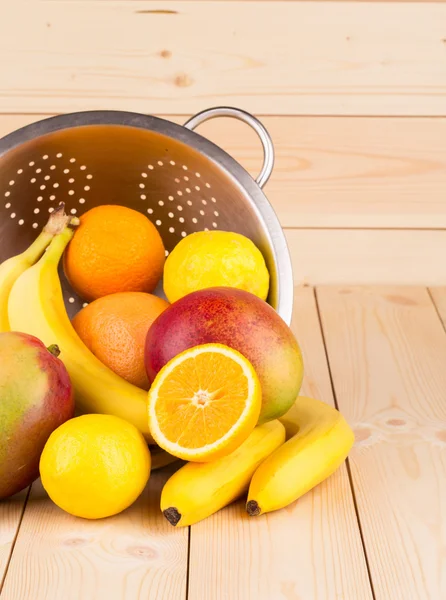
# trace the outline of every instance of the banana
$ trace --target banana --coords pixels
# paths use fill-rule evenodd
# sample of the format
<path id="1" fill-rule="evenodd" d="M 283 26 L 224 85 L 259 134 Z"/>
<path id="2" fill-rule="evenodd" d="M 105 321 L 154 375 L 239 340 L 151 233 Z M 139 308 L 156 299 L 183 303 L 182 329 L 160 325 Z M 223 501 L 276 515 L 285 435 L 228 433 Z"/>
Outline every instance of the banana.
<path id="1" fill-rule="evenodd" d="M 10 327 L 8 315 L 8 301 L 10 292 L 15 282 L 21 274 L 34 264 L 38 260 L 52 240 L 54 236 L 62 231 L 71 218 L 64 213 L 64 204 L 61 204 L 51 215 L 47 223 L 41 232 L 31 245 L 23 252 L 4 261 L 0 266 L 0 332 L 10 331 Z"/>
<path id="2" fill-rule="evenodd" d="M 311 398 L 299 397 L 293 406 L 280 420 L 286 429 L 288 441 L 265 460 L 254 473 L 249 489 L 246 509 L 249 515 L 254 516 L 280 509 L 293 502 L 334 473 L 346 458 L 354 442 L 354 434 L 345 419 L 337 410 L 322 402 Z"/>
<path id="3" fill-rule="evenodd" d="M 285 441 L 285 428 L 279 421 L 275 420 L 257 427 L 252 431 L 250 435 L 236 450 L 225 457 L 209 463 L 188 463 L 170 477 L 163 488 L 161 498 L 161 509 L 164 515 L 173 526 L 186 526 L 194 524 L 208 517 L 233 501 L 246 491 L 253 473 L 257 467 L 265 458 Z"/>
<path id="4" fill-rule="evenodd" d="M 127 382 L 114 373 L 95 357 L 82 342 L 72 326 L 65 309 L 58 272 L 58 265 L 65 249 L 75 232 L 67 226 L 62 232 L 54 237 L 42 258 L 33 266 L 28 269 L 17 279 L 10 292 L 8 312 L 10 324 L 13 329 L 36 336 L 47 345 L 57 344 L 61 351 L 61 357 L 70 375 L 74 389 L 77 409 L 82 412 L 112 414 L 120 417 L 134 424 L 144 435 L 149 443 L 154 443 L 148 428 L 147 403 L 147 393 Z"/>

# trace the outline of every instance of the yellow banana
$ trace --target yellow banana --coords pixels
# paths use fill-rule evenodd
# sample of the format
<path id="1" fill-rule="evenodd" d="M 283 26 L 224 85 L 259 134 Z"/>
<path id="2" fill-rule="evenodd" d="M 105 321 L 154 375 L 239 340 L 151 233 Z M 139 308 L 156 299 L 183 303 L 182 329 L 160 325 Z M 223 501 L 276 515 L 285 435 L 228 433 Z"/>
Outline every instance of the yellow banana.
<path id="1" fill-rule="evenodd" d="M 177 471 L 166 483 L 162 491 L 161 500 L 161 509 L 169 522 L 175 526 L 188 526 L 208 517 L 233 501 L 246 491 L 253 473 L 257 467 L 265 458 L 285 441 L 285 428 L 279 421 L 275 420 L 259 426 L 254 429 L 249 436 L 236 450 L 225 457 L 209 463 L 188 463 Z"/>
<path id="2" fill-rule="evenodd" d="M 57 344 L 61 351 L 61 357 L 70 375 L 75 392 L 76 406 L 81 412 L 111 414 L 121 417 L 134 424 L 145 436 L 149 443 L 154 443 L 148 428 L 147 403 L 147 393 L 127 382 L 113 372 L 97 359 L 82 342 L 73 328 L 65 309 L 58 272 L 58 264 L 66 247 L 73 236 L 73 230 L 67 226 L 62 232 L 54 237 L 46 252 L 36 264 L 25 271 L 17 280 L 13 286 L 9 298 L 9 321 L 13 329 L 36 336 L 47 345 Z"/>
<path id="3" fill-rule="evenodd" d="M 64 204 L 62 204 L 53 212 L 44 228 L 31 245 L 23 252 L 4 261 L 0 266 L 0 332 L 9 331 L 10 327 L 8 315 L 8 301 L 10 292 L 15 282 L 21 274 L 34 264 L 38 260 L 52 240 L 54 236 L 62 231 L 71 218 L 64 213 Z"/>
<path id="4" fill-rule="evenodd" d="M 265 460 L 254 473 L 249 489 L 246 508 L 249 515 L 254 516 L 283 508 L 299 498 L 331 475 L 345 460 L 354 442 L 354 434 L 345 419 L 337 410 L 322 402 L 311 398 L 299 397 L 293 406 L 280 420 L 285 427 L 289 440 Z"/>

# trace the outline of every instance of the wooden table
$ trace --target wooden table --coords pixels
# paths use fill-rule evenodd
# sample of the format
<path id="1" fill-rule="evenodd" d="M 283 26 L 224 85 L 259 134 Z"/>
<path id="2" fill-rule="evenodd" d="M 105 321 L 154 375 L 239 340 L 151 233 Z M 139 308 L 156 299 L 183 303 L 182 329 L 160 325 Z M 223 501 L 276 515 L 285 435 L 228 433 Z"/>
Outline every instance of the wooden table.
<path id="1" fill-rule="evenodd" d="M 266 191 L 283 224 L 292 254 L 296 289 L 293 328 L 303 348 L 306 372 L 303 392 L 338 406 L 356 432 L 356 443 L 346 464 L 326 482 L 285 510 L 257 519 L 245 517 L 241 501 L 189 529 L 173 529 L 159 512 L 159 494 L 170 469 L 153 473 L 147 489 L 134 506 L 115 518 L 93 523 L 68 516 L 50 502 L 37 481 L 30 490 L 0 505 L 0 600 L 442 600 L 446 599 L 446 290 L 446 152 L 446 5 L 442 2 L 337 2 L 258 0 L 176 0 L 3 0 L 0 16 L 0 135 L 49 115 L 87 109 L 131 110 L 161 115 L 180 123 L 200 109 L 223 104 L 238 106 L 258 115 L 269 129 L 276 147 L 276 168 Z M 257 138 L 239 122 L 214 121 L 199 130 L 231 153 L 253 174 L 258 173 L 261 157 Z"/>

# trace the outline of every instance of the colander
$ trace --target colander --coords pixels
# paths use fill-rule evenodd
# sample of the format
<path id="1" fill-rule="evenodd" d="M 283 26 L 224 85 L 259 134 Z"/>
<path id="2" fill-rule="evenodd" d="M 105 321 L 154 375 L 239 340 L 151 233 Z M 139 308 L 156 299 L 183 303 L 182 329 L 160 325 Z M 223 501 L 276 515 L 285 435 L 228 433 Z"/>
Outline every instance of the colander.
<path id="1" fill-rule="evenodd" d="M 64 201 L 68 212 L 75 215 L 102 204 L 121 204 L 145 213 L 157 227 L 163 239 L 167 255 L 181 239 L 191 232 L 216 229 L 238 232 L 250 238 L 263 253 L 271 276 L 271 285 L 268 301 L 289 325 L 291 319 L 293 296 L 293 282 L 290 258 L 284 234 L 276 215 L 261 189 L 270 176 L 274 161 L 273 145 L 266 129 L 255 117 L 239 109 L 228 107 L 215 107 L 197 114 L 182 126 L 156 117 L 121 111 L 91 111 L 68 114 L 45 119 L 15 131 L 0 140 L 0 261 L 20 252 L 33 240 L 59 202 Z M 244 168 L 222 149 L 192 130 L 203 122 L 214 117 L 232 117 L 244 121 L 256 131 L 263 145 L 264 163 L 260 173 L 255 182 Z M 61 272 L 62 285 L 68 313 L 72 317 L 83 305 L 83 301 L 77 297 Z M 156 292 L 162 294 L 162 282 Z"/>

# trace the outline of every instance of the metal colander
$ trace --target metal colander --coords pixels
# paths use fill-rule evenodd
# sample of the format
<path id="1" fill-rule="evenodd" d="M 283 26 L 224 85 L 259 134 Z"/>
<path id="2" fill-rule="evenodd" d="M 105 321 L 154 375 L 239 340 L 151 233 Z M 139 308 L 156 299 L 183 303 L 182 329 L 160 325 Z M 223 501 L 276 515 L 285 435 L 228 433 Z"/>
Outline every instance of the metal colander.
<path id="1" fill-rule="evenodd" d="M 219 229 L 238 232 L 252 239 L 264 255 L 271 277 L 269 301 L 287 323 L 291 320 L 293 285 L 290 257 L 283 232 L 276 216 L 261 189 L 268 179 L 272 170 L 274 159 L 272 142 L 264 126 L 251 115 L 238 109 L 222 107 L 203 111 L 181 126 L 165 120 L 140 114 L 116 111 L 97 111 L 68 114 L 43 120 L 13 132 L 0 140 L 0 261 L 20 252 L 33 240 L 59 202 L 65 201 L 67 212 L 76 215 L 102 204 L 121 204 L 145 213 L 157 227 L 163 239 L 167 255 L 184 236 L 195 231 Z M 243 120 L 255 129 L 263 144 L 264 164 L 256 181 L 231 157 L 219 147 L 192 131 L 201 122 L 219 116 L 228 116 Z M 73 316 L 82 306 L 82 301 L 73 291 L 61 272 L 64 296 L 69 314 Z M 156 293 L 163 293 L 161 284 Z"/>

